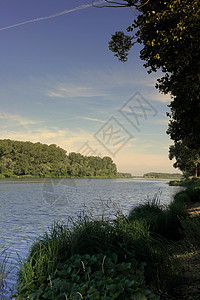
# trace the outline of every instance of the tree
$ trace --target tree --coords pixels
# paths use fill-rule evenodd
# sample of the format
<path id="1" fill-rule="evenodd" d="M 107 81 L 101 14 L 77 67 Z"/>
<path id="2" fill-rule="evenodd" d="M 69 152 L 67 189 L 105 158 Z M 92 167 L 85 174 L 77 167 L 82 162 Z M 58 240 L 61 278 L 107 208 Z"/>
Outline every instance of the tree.
<path id="1" fill-rule="evenodd" d="M 131 48 L 133 44 L 132 45 L 132 40 L 133 38 L 124 34 L 123 32 L 116 32 L 116 34 L 112 36 L 112 38 L 110 42 L 109 43 L 109 49 L 117 54 L 114 55 L 121 61 L 124 62 L 128 61 L 127 60 L 127 58 L 129 51 Z"/>
<path id="2" fill-rule="evenodd" d="M 166 1 L 160 0 L 153 0 L 142 6 L 138 9 L 139 13 L 132 25 L 127 28 L 127 31 L 133 35 L 132 37 L 135 43 L 143 44 L 143 48 L 140 52 L 140 58 L 145 61 L 144 67 L 148 69 L 148 73 L 155 72 L 159 69 L 163 72 L 163 77 L 159 78 L 156 85 L 160 92 L 165 94 L 170 93 L 172 100 L 169 106 L 172 112 L 168 114 L 170 120 L 167 132 L 175 143 L 175 147 L 183 145 L 199 154 L 200 142 L 200 48 L 200 0 L 170 0 Z M 111 39 L 113 45 L 115 41 L 115 36 L 119 36 L 117 32 Z M 120 52 L 122 62 L 126 53 Z M 117 53 L 114 45 L 111 50 Z M 116 43 L 120 44 L 119 39 Z M 140 2 L 145 4 L 145 1 Z"/>
<path id="3" fill-rule="evenodd" d="M 106 3 L 100 5 L 93 4 L 94 7 L 102 8 L 107 7 L 125 7 L 136 8 L 136 9 L 140 8 L 148 3 L 150 0 L 143 1 L 137 0 L 120 0 L 116 1 L 108 0 L 104 0 Z"/>
<path id="4" fill-rule="evenodd" d="M 174 162 L 174 167 L 179 169 L 185 173 L 183 174 L 196 176 L 200 175 L 200 157 L 199 152 L 195 151 L 197 150 L 192 150 L 182 143 L 180 142 L 178 142 L 174 144 L 176 145 L 170 146 L 169 155 L 170 160 L 172 160 L 174 157 L 176 160 L 175 164 Z"/>

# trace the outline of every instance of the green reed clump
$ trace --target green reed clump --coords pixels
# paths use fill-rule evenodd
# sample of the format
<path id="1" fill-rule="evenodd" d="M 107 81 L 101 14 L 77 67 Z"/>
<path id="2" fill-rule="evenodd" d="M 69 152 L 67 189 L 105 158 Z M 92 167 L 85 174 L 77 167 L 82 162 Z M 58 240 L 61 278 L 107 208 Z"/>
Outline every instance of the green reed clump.
<path id="1" fill-rule="evenodd" d="M 181 227 L 180 218 L 185 218 L 188 214 L 187 209 L 187 205 L 190 201 L 188 194 L 184 192 L 179 192 L 181 193 L 176 194 L 172 202 L 166 207 L 160 204 L 159 196 L 156 194 L 152 200 L 148 200 L 136 207 L 131 210 L 128 217 L 129 221 L 140 220 L 145 220 L 149 229 L 150 233 L 154 233 L 158 234 L 164 238 L 168 240 L 176 240 L 180 238 L 180 229 Z"/>
<path id="2" fill-rule="evenodd" d="M 68 227 L 61 224 L 56 223 L 50 228 L 48 234 L 47 232 L 42 236 L 37 238 L 30 249 L 28 257 L 25 261 L 20 261 L 20 269 L 18 275 L 18 280 L 19 286 L 23 286 L 28 284 L 33 281 L 37 284 L 37 279 L 39 283 L 45 281 L 48 275 L 55 270 L 58 262 L 62 262 L 62 260 L 69 256 L 70 246 L 71 244 L 70 239 L 71 233 Z"/>
<path id="3" fill-rule="evenodd" d="M 9 255 L 6 248 L 2 247 L 4 248 L 0 249 L 0 296 L 5 293 L 6 281 L 7 278 L 11 271 L 11 267 L 8 263 L 9 257 Z"/>
<path id="4" fill-rule="evenodd" d="M 143 203 L 140 204 L 136 207 L 131 210 L 128 217 L 129 221 L 139 220 L 144 221 L 147 223 L 148 228 L 150 232 L 153 232 L 158 234 L 162 236 L 165 236 L 166 228 L 167 226 L 166 221 L 167 223 L 166 215 L 166 211 L 162 205 L 160 203 L 159 197 L 156 193 L 152 200 L 147 200 Z"/>
<path id="5" fill-rule="evenodd" d="M 145 279 L 147 283 L 156 286 L 164 286 L 167 282 L 172 271 L 172 260 L 167 246 L 167 242 L 157 236 L 150 235 L 145 221 L 138 220 L 130 222 L 124 215 L 118 215 L 115 220 L 104 219 L 103 216 L 101 220 L 91 219 L 86 216 L 82 216 L 68 226 L 61 224 L 56 224 L 50 229 L 49 233 L 45 233 L 42 237 L 38 238 L 31 248 L 27 259 L 21 263 L 18 279 L 18 290 L 16 294 L 17 299 L 23 299 L 29 295 L 31 299 L 61 299 L 59 295 L 62 291 L 62 297 L 64 292 L 68 295 L 77 289 L 78 282 L 73 281 L 76 276 L 76 271 L 70 273 L 69 270 L 68 261 L 77 255 L 81 258 L 86 256 L 93 257 L 103 257 L 109 258 L 114 264 L 113 257 L 117 257 L 116 265 L 126 265 L 131 269 L 130 274 L 141 272 L 141 266 L 146 266 L 142 271 L 142 275 Z M 124 284 L 114 299 L 120 299 L 120 295 L 123 296 L 129 291 L 138 290 L 138 284 L 143 291 L 143 281 L 135 275 L 131 279 L 130 275 L 114 273 L 111 273 L 104 278 L 104 274 L 98 291 L 109 286 L 108 295 L 112 295 L 111 290 L 113 285 L 113 294 L 116 285 Z M 82 283 L 84 286 L 80 293 L 92 295 L 93 298 L 86 297 L 82 299 L 103 299 L 106 295 L 97 294 L 97 298 L 92 294 L 91 289 L 94 291 L 100 279 L 97 275 L 99 271 L 92 267 L 89 277 L 94 279 L 91 282 L 87 277 L 87 282 Z M 31 298 L 31 295 L 36 295 L 37 292 L 40 298 Z M 56 286 L 57 292 L 53 290 L 53 286 Z M 125 282 L 121 279 L 125 275 Z M 68 278 L 69 274 L 73 277 Z M 59 286 L 62 286 L 61 291 Z"/>

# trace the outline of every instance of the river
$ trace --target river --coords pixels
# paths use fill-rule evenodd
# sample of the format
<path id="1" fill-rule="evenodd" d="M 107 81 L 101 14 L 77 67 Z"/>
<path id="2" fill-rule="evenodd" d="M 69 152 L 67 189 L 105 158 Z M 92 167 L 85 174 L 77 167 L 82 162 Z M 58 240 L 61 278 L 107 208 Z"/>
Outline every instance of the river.
<path id="1" fill-rule="evenodd" d="M 10 299 L 10 297 L 5 295 L 15 286 L 19 256 L 25 259 L 29 248 L 33 241 L 37 236 L 43 234 L 56 221 L 66 221 L 69 217 L 74 218 L 80 214 L 83 210 L 88 214 L 95 216 L 104 215 L 113 217 L 117 209 L 121 209 L 124 214 L 128 214 L 131 208 L 148 199 L 152 199 L 157 194 L 160 200 L 160 202 L 167 205 L 172 199 L 173 195 L 180 190 L 180 187 L 171 187 L 166 184 L 168 180 L 144 179 L 46 179 L 26 179 L 6 180 L 2 179 L 0 182 L 0 254 L 4 248 L 9 256 L 7 266 L 11 272 L 7 280 L 7 286 L 5 287 L 4 296 L 0 294 L 0 299 Z"/>

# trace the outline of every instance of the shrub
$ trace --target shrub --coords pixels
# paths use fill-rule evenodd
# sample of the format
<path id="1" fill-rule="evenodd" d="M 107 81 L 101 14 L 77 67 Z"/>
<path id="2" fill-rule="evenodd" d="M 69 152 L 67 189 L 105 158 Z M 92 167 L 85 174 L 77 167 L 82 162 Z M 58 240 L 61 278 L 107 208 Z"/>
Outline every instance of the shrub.
<path id="1" fill-rule="evenodd" d="M 119 216 L 114 220 L 90 220 L 86 217 L 80 217 L 71 227 L 63 225 L 55 224 L 51 229 L 49 233 L 38 239 L 31 248 L 27 260 L 21 263 L 18 279 L 18 284 L 17 299 L 22 299 L 28 295 L 32 299 L 36 299 L 32 295 L 42 295 L 37 299 L 50 299 L 50 294 L 53 300 L 64 291 L 61 287 L 65 285 L 65 290 L 67 297 L 73 292 L 77 291 L 79 286 L 81 293 L 85 295 L 83 299 L 103 299 L 109 295 L 110 299 L 114 299 L 114 295 L 115 286 L 119 286 L 119 290 L 115 294 L 119 293 L 119 298 L 139 291 L 145 295 L 146 289 L 143 293 L 143 281 L 137 277 L 138 272 L 141 273 L 141 266 L 146 265 L 142 273 L 145 278 L 147 283 L 159 287 L 164 286 L 171 275 L 172 267 L 170 254 L 166 247 L 166 243 L 159 236 L 150 236 L 145 222 L 135 220 L 131 222 L 124 216 Z M 99 270 L 96 263 L 95 268 L 90 266 L 91 272 L 89 275 L 92 281 L 81 281 L 79 285 L 78 282 L 73 282 L 75 274 L 80 268 L 73 272 L 71 279 L 64 275 L 67 271 L 69 267 L 68 263 L 77 257 L 81 257 L 88 258 L 86 265 L 90 263 L 92 257 L 102 263 L 103 257 L 106 257 L 105 264 L 109 271 L 105 274 L 101 274 L 101 281 L 99 277 Z M 127 274 L 127 269 L 121 274 L 116 271 L 121 266 L 128 267 L 129 272 Z M 51 291 L 47 286 L 48 278 L 51 278 L 51 282 L 55 289 Z M 111 272 L 108 261 L 114 268 L 114 262 L 117 269 Z M 106 288 L 106 294 L 102 295 L 103 283 Z M 97 290 L 97 298 L 94 298 L 94 290 Z M 135 299 L 129 297 L 128 295 L 126 299 Z M 91 298 L 86 298 L 91 294 Z M 97 288 L 99 283 L 99 291 Z"/>
<path id="2" fill-rule="evenodd" d="M 28 296 L 32 299 L 87 299 L 159 299 L 144 286 L 143 265 L 137 268 L 137 272 L 135 271 L 136 265 L 132 263 L 119 263 L 117 254 L 113 253 L 109 256 L 105 256 L 102 254 L 91 255 L 87 254 L 83 255 L 74 254 L 67 260 L 65 264 L 58 264 L 57 268 L 54 273 L 49 276 L 46 285 L 41 286 L 36 290 L 33 289 L 30 295 L 30 288 L 23 290 L 23 297 Z M 19 295 L 17 299 L 23 299 Z"/>
<path id="3" fill-rule="evenodd" d="M 148 200 L 131 210 L 128 217 L 129 221 L 140 220 L 147 223 L 147 226 L 150 232 L 153 232 L 159 234 L 163 236 L 165 235 L 166 227 L 166 213 L 163 206 L 160 205 L 160 202 L 156 195 L 152 200 Z"/>
<path id="4" fill-rule="evenodd" d="M 157 195 L 151 200 L 146 201 L 135 208 L 131 211 L 128 217 L 129 221 L 140 220 L 146 222 L 150 233 L 154 233 L 158 234 L 164 238 L 170 240 L 177 240 L 181 237 L 180 230 L 181 225 L 180 220 L 181 217 L 184 218 L 188 215 L 187 209 L 187 205 L 190 201 L 188 194 L 184 191 L 179 193 L 175 195 L 173 201 L 166 207 L 161 205 Z"/>

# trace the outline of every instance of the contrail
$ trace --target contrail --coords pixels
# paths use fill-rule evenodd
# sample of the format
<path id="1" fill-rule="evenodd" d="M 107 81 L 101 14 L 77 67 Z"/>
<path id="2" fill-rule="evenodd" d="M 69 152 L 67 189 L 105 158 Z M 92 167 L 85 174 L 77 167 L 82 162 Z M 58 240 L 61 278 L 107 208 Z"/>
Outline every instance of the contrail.
<path id="1" fill-rule="evenodd" d="M 29 20 L 15 24 L 0 28 L 0 31 L 16 27 L 24 25 L 29 23 L 38 22 L 44 20 L 55 18 L 60 16 L 63 15 L 80 10 L 82 10 L 91 7 L 92 5 L 96 5 L 101 4 L 105 2 L 106 1 L 102 0 L 100 1 L 94 2 L 91 4 L 87 4 L 78 6 L 72 9 L 62 11 L 55 14 L 53 14 L 49 16 L 37 18 Z"/>

